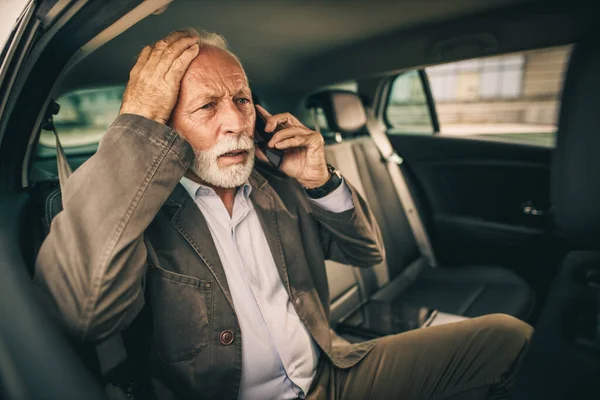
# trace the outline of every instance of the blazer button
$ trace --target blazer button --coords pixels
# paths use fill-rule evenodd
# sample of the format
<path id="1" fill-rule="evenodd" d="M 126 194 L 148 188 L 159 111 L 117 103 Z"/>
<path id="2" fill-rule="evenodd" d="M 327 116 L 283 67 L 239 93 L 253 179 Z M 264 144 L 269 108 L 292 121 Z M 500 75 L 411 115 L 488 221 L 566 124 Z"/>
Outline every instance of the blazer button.
<path id="1" fill-rule="evenodd" d="M 226 346 L 227 346 L 233 343 L 235 336 L 232 330 L 225 330 L 223 331 L 222 331 L 219 338 L 221 343 Z"/>

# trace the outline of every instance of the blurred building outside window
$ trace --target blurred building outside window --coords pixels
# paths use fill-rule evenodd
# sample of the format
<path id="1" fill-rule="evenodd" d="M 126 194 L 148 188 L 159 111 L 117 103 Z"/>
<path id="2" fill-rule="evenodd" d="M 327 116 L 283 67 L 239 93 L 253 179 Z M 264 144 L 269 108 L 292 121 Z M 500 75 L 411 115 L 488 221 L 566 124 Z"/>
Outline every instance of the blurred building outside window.
<path id="1" fill-rule="evenodd" d="M 542 146 L 554 146 L 564 77 L 571 50 L 571 45 L 514 54 L 468 60 L 425 68 L 434 101 L 441 135 L 457 135 L 524 143 Z M 412 75 L 412 79 L 402 78 L 407 72 L 400 75 L 394 82 L 386 115 L 389 123 L 395 131 L 409 128 L 417 119 L 419 127 L 408 133 L 431 133 L 426 129 L 427 121 L 423 113 L 426 109 L 416 92 L 424 93 L 417 74 Z M 410 104 L 401 102 L 412 92 Z M 406 85 L 412 85 L 410 91 Z"/>
<path id="2" fill-rule="evenodd" d="M 62 146 L 66 149 L 95 144 L 99 142 L 102 136 L 118 115 L 125 86 L 112 86 L 107 87 L 79 90 L 74 91 L 61 96 L 56 100 L 60 107 L 59 113 L 54 116 L 54 121 Z M 54 148 L 55 142 L 53 133 L 48 131 L 42 131 L 39 141 L 40 145 L 47 148 Z"/>

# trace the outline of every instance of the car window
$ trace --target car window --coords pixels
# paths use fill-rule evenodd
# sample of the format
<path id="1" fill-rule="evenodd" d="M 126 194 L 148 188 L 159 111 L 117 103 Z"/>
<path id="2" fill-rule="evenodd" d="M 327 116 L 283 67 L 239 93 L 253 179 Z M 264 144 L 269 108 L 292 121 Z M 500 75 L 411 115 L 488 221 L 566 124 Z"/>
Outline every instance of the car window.
<path id="1" fill-rule="evenodd" d="M 463 136 L 550 147 L 554 146 L 563 81 L 572 46 L 563 46 L 547 49 L 468 60 L 425 68 L 439 123 L 439 134 Z M 411 126 L 418 117 L 423 124 L 426 106 L 421 104 L 424 100 L 424 90 L 415 70 L 409 78 L 409 73 L 399 75 L 393 84 L 387 110 L 388 121 L 393 133 L 412 133 L 418 129 Z"/>
<path id="2" fill-rule="evenodd" d="M 399 74 L 393 81 L 385 113 L 386 122 L 393 128 L 393 133 L 428 134 L 432 134 L 434 130 L 426 94 L 418 71 L 414 70 Z"/>
<path id="3" fill-rule="evenodd" d="M 97 145 L 105 132 L 118 115 L 125 86 L 111 86 L 106 87 L 72 91 L 61 96 L 56 101 L 60 107 L 60 111 L 54 117 L 54 121 L 62 146 L 68 154 L 76 154 L 78 149 L 87 149 L 92 145 Z M 50 153 L 54 154 L 55 141 L 53 133 L 49 131 L 42 131 L 39 141 L 38 156 L 44 157 Z"/>

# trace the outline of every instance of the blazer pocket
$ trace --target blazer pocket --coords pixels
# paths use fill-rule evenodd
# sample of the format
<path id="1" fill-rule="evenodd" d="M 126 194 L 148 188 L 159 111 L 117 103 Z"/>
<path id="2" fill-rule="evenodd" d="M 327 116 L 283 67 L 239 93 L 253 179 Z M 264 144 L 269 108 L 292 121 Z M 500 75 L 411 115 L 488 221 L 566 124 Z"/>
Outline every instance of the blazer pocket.
<path id="1" fill-rule="evenodd" d="M 201 354 L 208 345 L 213 297 L 212 282 L 168 271 L 150 264 L 147 275 L 147 289 L 151 297 L 151 306 L 153 317 L 154 339 L 155 353 L 159 360 L 165 363 L 178 363 L 192 360 Z"/>

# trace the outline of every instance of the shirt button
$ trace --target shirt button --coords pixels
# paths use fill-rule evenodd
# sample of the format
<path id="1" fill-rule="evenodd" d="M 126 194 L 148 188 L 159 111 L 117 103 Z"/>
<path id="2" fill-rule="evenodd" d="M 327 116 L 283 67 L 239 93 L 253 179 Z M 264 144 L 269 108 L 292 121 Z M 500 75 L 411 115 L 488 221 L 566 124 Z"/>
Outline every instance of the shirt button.
<path id="1" fill-rule="evenodd" d="M 233 331 L 229 330 L 225 330 L 223 331 L 222 331 L 219 338 L 221 343 L 226 346 L 227 346 L 233 343 L 235 335 L 234 335 Z"/>
<path id="2" fill-rule="evenodd" d="M 211 282 L 207 282 L 204 284 L 205 288 L 209 289 L 207 288 L 211 288 Z"/>

